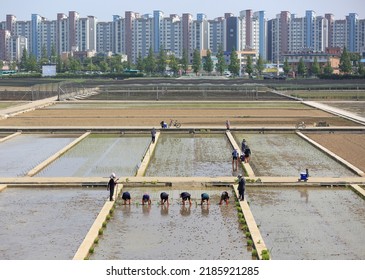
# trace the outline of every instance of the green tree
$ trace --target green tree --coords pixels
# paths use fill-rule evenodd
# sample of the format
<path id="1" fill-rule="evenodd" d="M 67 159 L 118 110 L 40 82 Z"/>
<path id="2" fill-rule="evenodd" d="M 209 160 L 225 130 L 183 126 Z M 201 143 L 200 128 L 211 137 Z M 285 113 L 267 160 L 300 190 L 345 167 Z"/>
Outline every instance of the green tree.
<path id="1" fill-rule="evenodd" d="M 20 62 L 20 70 L 26 70 L 28 61 L 28 53 L 26 48 L 24 48 L 22 54 L 22 56 Z"/>
<path id="2" fill-rule="evenodd" d="M 261 56 L 260 54 L 256 63 L 256 70 L 259 75 L 260 76 L 261 76 L 264 69 L 264 62 Z"/>
<path id="3" fill-rule="evenodd" d="M 299 61 L 297 70 L 299 75 L 304 76 L 306 75 L 306 67 L 304 63 L 303 58 L 300 58 L 300 61 Z"/>
<path id="4" fill-rule="evenodd" d="M 59 73 L 63 72 L 64 70 L 64 65 L 60 55 L 58 55 L 56 61 L 56 72 Z"/>
<path id="5" fill-rule="evenodd" d="M 68 60 L 68 65 L 66 64 L 68 66 L 69 70 L 74 72 L 79 71 L 83 68 L 82 67 L 80 60 L 72 57 L 71 56 Z M 89 61 L 88 63 L 90 63 Z"/>
<path id="6" fill-rule="evenodd" d="M 41 58 L 39 62 L 40 65 L 48 64 L 49 62 L 49 60 L 46 46 L 44 44 L 41 51 Z"/>
<path id="7" fill-rule="evenodd" d="M 109 60 L 109 65 L 112 72 L 120 73 L 122 69 L 122 65 L 121 61 L 122 59 L 120 55 L 116 54 L 117 55 L 113 55 Z"/>
<path id="8" fill-rule="evenodd" d="M 0 60 L 0 70 L 3 68 L 4 64 L 2 60 Z"/>
<path id="9" fill-rule="evenodd" d="M 166 52 L 163 47 L 161 47 L 157 58 L 157 70 L 160 74 L 164 74 L 166 70 L 167 62 L 167 56 Z"/>
<path id="10" fill-rule="evenodd" d="M 195 74 L 198 75 L 196 74 L 200 71 L 201 67 L 201 60 L 202 62 L 200 52 L 198 49 L 195 49 L 193 53 L 193 55 L 192 68 Z"/>
<path id="11" fill-rule="evenodd" d="M 150 47 L 149 50 L 148 56 L 144 59 L 145 63 L 145 68 L 146 72 L 150 74 L 151 76 L 156 70 L 156 60 L 153 53 L 152 47 Z"/>
<path id="12" fill-rule="evenodd" d="M 39 70 L 38 64 L 37 63 L 37 59 L 35 55 L 34 54 L 30 54 L 27 60 L 26 66 L 25 70 L 28 71 L 33 71 L 38 72 Z"/>
<path id="13" fill-rule="evenodd" d="M 145 71 L 144 70 L 144 62 L 140 51 L 139 54 L 137 58 L 136 65 L 137 70 L 139 70 L 141 72 Z"/>
<path id="14" fill-rule="evenodd" d="M 174 75 L 178 75 L 177 74 L 180 68 L 179 65 L 178 61 L 174 54 L 171 54 L 169 57 L 169 66 L 171 70 L 174 74 Z"/>
<path id="15" fill-rule="evenodd" d="M 225 71 L 227 66 L 225 60 L 223 51 L 223 47 L 221 46 L 220 46 L 216 56 L 217 57 L 216 70 L 222 75 L 224 71 Z"/>
<path id="16" fill-rule="evenodd" d="M 16 61 L 12 61 L 9 65 L 9 70 L 14 70 L 15 72 L 17 65 Z M 1 64 L 1 60 L 0 63 L 0 70 L 2 68 Z"/>
<path id="17" fill-rule="evenodd" d="M 247 57 L 245 70 L 251 78 L 252 72 L 253 74 L 253 69 L 252 58 L 249 54 Z"/>
<path id="18" fill-rule="evenodd" d="M 109 65 L 106 60 L 104 60 L 99 63 L 99 67 L 100 71 L 105 72 L 103 73 L 110 72 L 110 68 Z"/>
<path id="19" fill-rule="evenodd" d="M 342 54 L 341 54 L 339 67 L 340 71 L 341 72 L 345 74 L 350 74 L 352 71 L 352 66 L 349 53 L 347 51 L 346 47 L 344 47 Z"/>
<path id="20" fill-rule="evenodd" d="M 365 71 L 363 63 L 362 64 L 360 60 L 359 59 L 358 66 L 358 70 L 357 70 L 359 75 L 365 75 Z"/>
<path id="21" fill-rule="evenodd" d="M 240 71 L 240 64 L 237 53 L 235 50 L 236 49 L 233 49 L 230 55 L 230 63 L 228 67 L 228 69 L 234 76 L 238 76 Z"/>
<path id="22" fill-rule="evenodd" d="M 316 58 L 315 56 L 314 61 L 311 68 L 312 75 L 318 76 L 316 75 L 320 74 L 320 66 L 318 62 L 317 57 Z"/>
<path id="23" fill-rule="evenodd" d="M 286 57 L 284 62 L 283 69 L 283 70 L 286 76 L 287 74 L 288 76 L 289 71 L 291 70 L 291 66 L 289 65 L 288 60 Z"/>
<path id="24" fill-rule="evenodd" d="M 210 50 L 207 50 L 207 54 L 204 61 L 203 68 L 206 72 L 211 73 L 213 70 L 213 62 L 211 56 L 211 54 Z"/>
<path id="25" fill-rule="evenodd" d="M 180 63 L 182 68 L 184 72 L 184 74 L 186 74 L 188 69 L 189 65 L 188 55 L 186 49 L 183 49 L 182 57 Z"/>
<path id="26" fill-rule="evenodd" d="M 329 75 L 333 73 L 333 68 L 332 68 L 330 60 L 329 59 L 323 69 L 323 73 Z"/>
<path id="27" fill-rule="evenodd" d="M 52 43 L 51 50 L 50 62 L 53 64 L 57 63 L 57 56 L 58 58 L 56 50 L 54 43 L 53 45 Z"/>

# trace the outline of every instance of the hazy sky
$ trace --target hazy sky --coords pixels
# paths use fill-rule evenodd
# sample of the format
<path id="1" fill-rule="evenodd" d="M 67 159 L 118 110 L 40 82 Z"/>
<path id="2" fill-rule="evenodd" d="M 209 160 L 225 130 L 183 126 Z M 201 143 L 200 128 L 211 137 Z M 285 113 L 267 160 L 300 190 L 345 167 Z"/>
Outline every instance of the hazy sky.
<path id="1" fill-rule="evenodd" d="M 119 15 L 124 17 L 124 11 L 131 11 L 138 12 L 142 14 L 151 13 L 155 10 L 162 10 L 166 16 L 173 13 L 180 15 L 183 13 L 190 13 L 196 18 L 196 13 L 205 13 L 209 19 L 221 16 L 228 12 L 238 15 L 241 10 L 251 9 L 254 11 L 265 10 L 268 18 L 272 18 L 281 11 L 288 11 L 300 17 L 305 17 L 305 10 L 313 10 L 318 15 L 324 16 L 325 13 L 333 13 L 336 19 L 343 19 L 350 13 L 357 13 L 361 19 L 365 19 L 365 5 L 364 0 L 219 0 L 116 0 L 14 0 L 0 0 L 2 2 L 0 6 L 0 21 L 5 20 L 7 14 L 12 14 L 16 16 L 18 20 L 30 20 L 31 14 L 38 14 L 51 20 L 56 18 L 56 13 L 63 13 L 68 14 L 68 11 L 78 11 L 81 17 L 92 15 L 103 21 L 112 21 L 112 15 Z"/>

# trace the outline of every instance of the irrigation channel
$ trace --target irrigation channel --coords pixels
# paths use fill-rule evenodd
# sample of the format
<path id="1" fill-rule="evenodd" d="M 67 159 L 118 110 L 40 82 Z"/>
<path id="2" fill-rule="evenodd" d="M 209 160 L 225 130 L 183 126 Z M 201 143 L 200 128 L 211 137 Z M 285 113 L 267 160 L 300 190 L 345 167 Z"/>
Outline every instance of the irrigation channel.
<path id="1" fill-rule="evenodd" d="M 241 131 L 228 132 L 223 130 L 194 132 L 187 130 L 159 132 L 156 143 L 152 145 L 149 131 L 138 130 L 120 133 L 100 131 L 88 132 L 19 133 L 0 143 L 1 177 L 5 188 L 0 186 L 0 224 L 0 259 L 72 259 L 104 210 L 114 209 L 96 245 L 92 244 L 93 254 L 84 257 L 92 259 L 251 259 L 255 246 L 266 243 L 272 259 L 365 259 L 365 241 L 361 232 L 365 231 L 365 200 L 349 188 L 337 185 L 348 185 L 345 180 L 365 183 L 359 175 L 311 144 L 294 132 L 268 133 Z M 122 177 L 119 191 L 130 191 L 133 200 L 131 205 L 122 205 L 120 200 L 109 203 L 106 185 L 111 171 Z M 232 171 L 232 148 L 239 146 L 244 137 L 252 150 L 251 162 Z M 245 173 L 247 181 L 246 200 L 242 202 L 235 202 L 237 173 Z M 254 246 L 248 246 L 245 230 L 241 230 L 240 217 L 244 216 L 254 241 Z M 180 204 L 179 194 L 185 190 L 192 194 L 193 202 L 192 206 Z M 158 205 L 160 191 L 167 191 L 170 195 L 171 203 L 169 207 Z M 231 198 L 229 205 L 218 205 L 220 195 L 223 190 L 229 190 Z M 211 198 L 210 207 L 199 205 L 201 192 L 207 192 Z M 298 182 L 299 173 L 307 168 L 310 173 L 309 182 Z M 142 194 L 148 192 L 152 198 L 152 206 L 140 204 Z M 75 182 L 76 187 L 71 188 L 66 182 Z M 92 187 L 87 182 L 92 180 L 97 187 Z M 12 134 L 3 133 L 2 139 Z"/>

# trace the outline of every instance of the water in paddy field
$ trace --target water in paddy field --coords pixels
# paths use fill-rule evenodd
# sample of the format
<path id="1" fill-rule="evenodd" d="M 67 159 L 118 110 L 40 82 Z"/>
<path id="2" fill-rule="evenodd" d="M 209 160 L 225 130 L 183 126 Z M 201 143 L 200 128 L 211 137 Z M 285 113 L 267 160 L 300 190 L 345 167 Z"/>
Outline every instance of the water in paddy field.
<path id="1" fill-rule="evenodd" d="M 0 177 L 13 177 L 26 175 L 29 171 L 73 141 L 77 137 L 73 135 L 41 134 L 33 134 L 29 135 L 25 134 L 23 135 L 19 135 L 0 144 Z"/>
<path id="2" fill-rule="evenodd" d="M 311 259 L 322 260 L 365 260 L 365 200 L 348 188 L 340 187 L 248 187 L 246 191 L 251 210 L 267 247 L 271 252 L 272 259 L 291 260 Z"/>
<path id="3" fill-rule="evenodd" d="M 137 166 L 141 161 L 146 150 L 151 141 L 151 137 L 146 135 L 142 136 L 118 135 L 90 135 L 55 161 L 39 173 L 37 176 L 42 177 L 98 177 L 109 176 L 113 171 L 118 176 L 133 176 L 137 170 Z"/>
<path id="4" fill-rule="evenodd" d="M 239 227 L 237 212 L 231 189 L 218 188 L 194 189 L 148 188 L 127 188 L 122 191 L 130 191 L 132 198 L 132 205 L 122 205 L 120 197 L 113 217 L 108 223 L 91 259 L 108 260 L 119 259 L 136 260 L 207 260 L 211 259 L 244 260 L 252 259 L 251 254 L 246 245 L 247 241 L 243 232 Z M 188 191 L 194 200 L 192 206 L 186 205 L 182 207 L 179 194 L 184 191 Z M 171 204 L 167 207 L 156 204 L 160 200 L 159 196 L 162 191 L 168 192 Z M 229 205 L 218 205 L 221 192 L 227 189 L 231 197 Z M 141 205 L 140 199 L 145 192 L 149 193 L 152 199 L 152 206 Z M 211 205 L 199 206 L 202 192 L 210 194 Z"/>
<path id="5" fill-rule="evenodd" d="M 311 177 L 347 177 L 358 176 L 342 165 L 306 141 L 295 134 L 246 134 L 238 133 L 234 135 L 237 142 L 241 145 L 242 138 L 246 140 L 252 152 L 250 164 L 253 169 L 256 176 L 299 176 L 307 167 Z"/>
<path id="6" fill-rule="evenodd" d="M 182 176 L 191 177 L 197 177 L 235 176 L 243 171 L 239 165 L 238 171 L 232 172 L 232 147 L 228 139 L 225 134 L 162 134 L 159 138 L 157 144 L 156 149 L 147 169 L 146 176 L 165 176 L 178 177 Z"/>
<path id="7" fill-rule="evenodd" d="M 0 195 L 0 260 L 51 260 L 72 259 L 105 202 L 108 196 L 108 192 L 103 188 L 8 188 L 2 191 Z"/>

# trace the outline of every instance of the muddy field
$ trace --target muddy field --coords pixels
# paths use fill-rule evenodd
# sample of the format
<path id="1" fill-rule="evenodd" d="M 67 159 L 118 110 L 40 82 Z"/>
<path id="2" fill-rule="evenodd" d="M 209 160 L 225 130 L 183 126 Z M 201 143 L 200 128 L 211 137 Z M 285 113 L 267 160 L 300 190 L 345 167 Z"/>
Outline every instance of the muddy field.
<path id="1" fill-rule="evenodd" d="M 360 134 L 350 133 L 352 134 L 344 133 L 337 133 L 325 134 L 317 133 L 306 133 L 306 135 L 320 144 L 331 151 L 344 159 L 363 171 L 365 171 L 365 133 Z"/>
<path id="2" fill-rule="evenodd" d="M 349 189 L 337 187 L 298 187 L 294 188 L 282 187 L 248 187 L 247 191 L 251 209 L 266 245 L 270 251 L 272 259 L 289 260 L 361 260 L 365 259 L 365 237 L 363 233 L 365 229 L 365 201 Z"/>
<path id="3" fill-rule="evenodd" d="M 112 107 L 107 103 L 101 103 L 95 108 L 95 103 L 90 103 L 90 108 L 84 105 L 89 103 L 82 102 L 83 106 L 77 103 L 69 103 L 68 108 L 58 108 L 54 106 L 29 112 L 10 118 L 4 120 L 0 120 L 0 126 L 7 127 L 14 126 L 18 127 L 37 126 L 43 127 L 50 126 L 75 126 L 84 127 L 107 126 L 127 127 L 150 126 L 148 127 L 158 126 L 162 119 L 168 122 L 171 119 L 177 119 L 182 123 L 182 127 L 224 127 L 226 119 L 230 120 L 232 128 L 236 126 L 253 126 L 257 127 L 290 126 L 294 127 L 300 121 L 304 121 L 308 127 L 312 126 L 320 121 L 324 121 L 328 123 L 332 126 L 357 126 L 357 124 L 322 111 L 301 105 L 294 102 L 292 107 L 288 107 L 288 102 L 282 103 L 278 102 L 273 105 L 269 105 L 256 103 L 236 103 L 229 104 L 211 103 L 202 103 L 186 104 L 173 102 L 167 103 L 140 103 L 127 109 L 122 102 L 122 107 L 118 108 L 115 102 Z"/>
<path id="4" fill-rule="evenodd" d="M 132 194 L 132 205 L 118 205 L 99 242 L 91 259 L 108 260 L 193 260 L 248 260 L 252 259 L 244 233 L 239 227 L 237 212 L 233 199 L 228 205 L 217 205 L 219 201 L 221 192 L 226 189 L 218 188 L 212 188 L 199 190 L 188 188 L 183 189 L 141 188 L 126 189 Z M 179 194 L 183 191 L 188 191 L 194 201 L 191 206 L 180 204 Z M 166 191 L 169 195 L 171 204 L 167 206 L 156 205 L 161 191 Z M 200 196 L 204 191 L 210 195 L 211 205 L 200 206 Z M 144 193 L 150 193 L 152 205 L 140 205 L 140 199 Z"/>
<path id="5" fill-rule="evenodd" d="M 104 188 L 9 188 L 1 192 L 0 199 L 0 209 L 1 213 L 0 218 L 0 260 L 71 260 L 102 207 L 108 195 Z"/>
<path id="6" fill-rule="evenodd" d="M 342 109 L 358 115 L 362 117 L 365 117 L 365 101 L 356 101 L 350 102 L 343 101 L 339 102 L 323 102 L 324 104 Z"/>

